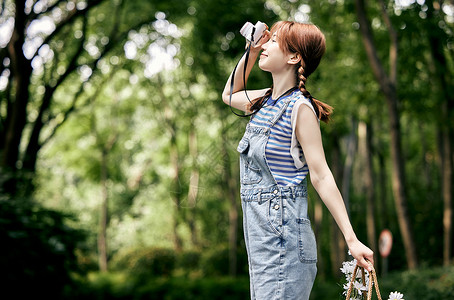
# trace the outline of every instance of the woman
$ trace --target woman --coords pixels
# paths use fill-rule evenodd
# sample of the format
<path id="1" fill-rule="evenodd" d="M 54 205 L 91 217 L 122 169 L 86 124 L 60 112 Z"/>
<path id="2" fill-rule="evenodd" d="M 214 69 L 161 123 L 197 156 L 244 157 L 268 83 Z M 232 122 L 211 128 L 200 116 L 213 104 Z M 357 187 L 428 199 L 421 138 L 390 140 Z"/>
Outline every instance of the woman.
<path id="1" fill-rule="evenodd" d="M 325 37 L 315 25 L 281 21 L 265 32 L 257 45 L 251 48 L 245 76 L 246 80 L 262 49 L 258 64 L 261 69 L 272 74 L 274 88 L 244 91 L 243 72 L 246 57 L 241 58 L 234 76 L 233 92 L 231 89 L 232 74 L 227 82 L 222 96 L 225 103 L 252 115 L 237 149 L 240 153 L 241 196 L 243 213 L 244 233 L 248 255 L 251 287 L 251 299 L 265 300 L 274 299 L 308 299 L 316 274 L 317 253 L 315 239 L 307 213 L 307 192 L 306 177 L 309 172 L 312 184 L 336 221 L 343 234 L 352 256 L 366 269 L 371 269 L 367 262 L 373 263 L 373 252 L 358 240 L 351 226 L 343 200 L 325 159 L 319 125 L 320 120 L 328 122 L 332 107 L 313 98 L 305 88 L 306 79 L 318 66 L 325 51 Z"/>

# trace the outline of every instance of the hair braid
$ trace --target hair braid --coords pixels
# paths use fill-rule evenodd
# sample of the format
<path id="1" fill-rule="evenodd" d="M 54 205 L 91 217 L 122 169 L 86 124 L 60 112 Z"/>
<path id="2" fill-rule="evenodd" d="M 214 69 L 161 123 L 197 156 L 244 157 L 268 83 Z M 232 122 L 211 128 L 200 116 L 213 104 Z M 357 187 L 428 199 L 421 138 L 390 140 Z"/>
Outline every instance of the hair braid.
<path id="1" fill-rule="evenodd" d="M 326 123 L 330 121 L 330 115 L 333 109 L 331 106 L 318 100 L 314 98 L 306 88 L 305 84 L 306 84 L 307 79 L 304 68 L 301 63 L 297 70 L 297 80 L 299 89 L 305 97 L 309 99 L 315 111 L 318 118 Z"/>
<path id="2" fill-rule="evenodd" d="M 252 100 L 252 103 L 249 103 L 247 109 L 252 112 L 256 112 L 261 109 L 262 106 L 263 108 L 264 102 L 272 93 L 273 89 L 272 86 L 265 94 L 265 95 Z"/>

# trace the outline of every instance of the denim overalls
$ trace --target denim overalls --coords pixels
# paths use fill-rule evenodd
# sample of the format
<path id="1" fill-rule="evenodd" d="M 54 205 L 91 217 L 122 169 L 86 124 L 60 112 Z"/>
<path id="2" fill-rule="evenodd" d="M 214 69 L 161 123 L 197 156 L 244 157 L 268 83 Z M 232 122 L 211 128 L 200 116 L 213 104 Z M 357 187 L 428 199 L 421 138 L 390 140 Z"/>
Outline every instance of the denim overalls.
<path id="1" fill-rule="evenodd" d="M 317 257 L 316 241 L 307 214 L 307 191 L 306 178 L 301 184 L 292 186 L 278 186 L 271 172 L 266 160 L 265 149 L 270 133 L 270 128 L 275 125 L 285 111 L 290 101 L 288 97 L 280 101 L 285 101 L 280 110 L 269 118 L 267 126 L 259 126 L 248 124 L 244 135 L 239 144 L 237 149 L 240 155 L 241 197 L 242 202 L 244 235 L 248 256 L 250 280 L 251 299 L 256 300 L 300 299 L 308 300 L 317 271 L 316 265 Z"/>

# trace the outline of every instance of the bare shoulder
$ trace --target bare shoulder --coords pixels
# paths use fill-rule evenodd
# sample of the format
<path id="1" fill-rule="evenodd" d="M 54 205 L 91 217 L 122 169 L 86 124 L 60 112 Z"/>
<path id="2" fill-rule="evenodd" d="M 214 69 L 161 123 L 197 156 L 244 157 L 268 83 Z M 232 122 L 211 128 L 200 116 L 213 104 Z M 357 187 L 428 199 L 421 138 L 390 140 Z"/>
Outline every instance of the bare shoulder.
<path id="1" fill-rule="evenodd" d="M 305 103 L 301 103 L 298 107 L 296 119 L 296 128 L 301 127 L 307 128 L 309 126 L 314 126 L 318 128 L 319 128 L 319 122 L 316 116 L 314 111 L 310 106 Z"/>

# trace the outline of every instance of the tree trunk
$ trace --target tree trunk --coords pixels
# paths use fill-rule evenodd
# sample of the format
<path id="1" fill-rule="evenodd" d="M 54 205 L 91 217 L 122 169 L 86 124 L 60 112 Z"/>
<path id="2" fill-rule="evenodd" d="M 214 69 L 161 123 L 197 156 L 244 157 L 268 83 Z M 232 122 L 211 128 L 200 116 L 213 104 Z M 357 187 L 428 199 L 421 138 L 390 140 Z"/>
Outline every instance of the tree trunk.
<path id="1" fill-rule="evenodd" d="M 431 183 L 432 173 L 431 166 L 428 162 L 427 155 L 429 151 L 428 143 L 427 138 L 427 133 L 425 132 L 424 123 L 420 123 L 416 126 L 418 126 L 419 139 L 421 144 L 421 148 L 423 156 L 422 161 L 422 167 L 423 171 L 422 178 L 424 187 L 428 187 Z"/>
<path id="2" fill-rule="evenodd" d="M 345 252 L 346 246 L 341 232 L 334 219 L 331 217 L 330 228 L 331 226 L 330 235 L 330 243 L 331 249 L 330 253 L 331 259 L 331 271 L 334 276 L 340 276 L 340 267 L 346 256 Z M 342 167 L 340 161 L 340 148 L 339 141 L 336 134 L 333 137 L 333 146 L 331 168 L 336 182 L 342 182 L 342 175 L 343 177 Z"/>
<path id="3" fill-rule="evenodd" d="M 389 226 L 388 207 L 387 195 L 386 172 L 386 167 L 385 158 L 384 156 L 381 152 L 378 156 L 379 173 L 379 177 L 378 182 L 380 190 L 380 199 L 379 204 L 380 202 L 380 207 L 379 212 L 380 210 L 379 228 L 388 228 Z"/>
<path id="4" fill-rule="evenodd" d="M 34 174 L 37 154 L 40 149 L 38 141 L 39 134 L 42 128 L 42 124 L 38 124 L 31 134 L 30 141 L 27 151 L 21 162 L 20 147 L 22 143 L 24 129 L 27 123 L 27 107 L 30 100 L 29 87 L 31 83 L 31 79 L 32 69 L 31 62 L 34 58 L 28 59 L 25 56 L 23 47 L 25 42 L 28 26 L 35 20 L 39 18 L 39 15 L 33 12 L 26 14 L 26 0 L 15 0 L 14 5 L 15 15 L 14 26 L 11 38 L 6 48 L 2 49 L 0 55 L 2 62 L 7 56 L 11 61 L 11 74 L 9 78 L 5 98 L 6 102 L 6 115 L 3 126 L 0 131 L 0 168 L 3 174 L 7 174 L 0 179 L 0 190 L 11 195 L 15 195 L 19 177 L 24 180 L 25 185 L 20 187 L 22 194 L 32 193 L 31 175 L 24 173 L 27 172 Z M 71 26 L 75 19 L 79 16 L 85 15 L 89 10 L 98 5 L 105 0 L 97 0 L 95 1 L 90 1 L 84 9 L 74 9 L 73 12 L 68 14 L 66 18 L 56 25 L 56 29 L 45 40 L 42 45 L 46 44 L 60 32 L 64 28 Z M 41 104 L 43 109 L 50 104 L 50 99 L 44 99 Z M 57 1 L 49 7 L 57 6 L 60 1 Z M 17 171 L 20 165 L 20 175 Z"/>
<path id="5" fill-rule="evenodd" d="M 364 163 L 364 179 L 365 191 L 367 202 L 366 217 L 368 244 L 375 254 L 377 253 L 377 243 L 375 223 L 375 182 L 373 174 L 372 151 L 372 144 L 371 142 L 372 138 L 371 125 L 364 122 L 360 122 L 358 128 L 358 132 L 360 148 L 361 149 L 360 153 L 362 154 Z"/>
<path id="6" fill-rule="evenodd" d="M 319 199 L 315 199 L 312 202 L 314 206 L 314 233 L 317 241 L 320 243 L 321 239 L 322 226 L 323 214 L 323 207 L 322 203 Z M 325 270 L 325 263 L 323 259 L 319 259 L 318 263 L 318 267 L 321 272 L 320 276 L 321 275 L 326 275 L 327 270 Z M 317 253 L 318 257 L 322 257 L 321 254 L 321 248 L 319 245 L 317 248 Z"/>
<path id="7" fill-rule="evenodd" d="M 163 89 L 164 84 L 160 74 L 157 74 L 159 96 L 164 106 L 163 111 L 162 121 L 169 133 L 170 137 L 169 150 L 170 162 L 173 172 L 171 179 L 171 185 L 172 189 L 168 192 L 172 200 L 174 209 L 173 216 L 173 225 L 172 223 L 174 248 L 176 252 L 181 252 L 183 248 L 183 241 L 178 231 L 181 221 L 181 211 L 182 189 L 180 178 L 180 160 L 177 141 L 177 131 L 174 113 L 172 109 L 169 106 L 169 100 L 166 96 Z"/>
<path id="8" fill-rule="evenodd" d="M 429 35 L 429 42 L 431 53 L 432 61 L 430 62 L 433 69 L 434 77 L 438 80 L 438 85 L 443 101 L 439 103 L 441 119 L 438 125 L 438 129 L 441 139 L 440 143 L 441 173 L 442 178 L 441 191 L 444 209 L 443 210 L 443 265 L 448 266 L 451 262 L 452 252 L 453 224 L 452 202 L 453 196 L 453 190 L 452 186 L 453 182 L 453 157 L 452 155 L 454 126 L 452 120 L 454 116 L 454 90 L 452 86 L 453 77 L 447 66 L 450 59 L 446 57 L 444 46 L 445 41 L 443 40 L 445 35 L 438 25 L 439 18 L 435 18 L 435 14 L 440 14 L 440 5 L 433 2 L 428 5 L 427 16 L 428 28 L 431 32 L 438 33 Z"/>
<path id="9" fill-rule="evenodd" d="M 386 161 L 384 152 L 385 146 L 383 141 L 377 138 L 377 144 L 374 150 L 376 154 L 378 162 L 378 172 L 377 176 L 378 198 L 377 204 L 379 213 L 377 220 L 377 228 L 383 229 L 389 227 L 389 217 L 388 202 L 387 173 Z M 383 132 L 383 120 L 379 117 L 375 123 L 376 128 L 376 132 Z"/>
<path id="10" fill-rule="evenodd" d="M 100 212 L 99 226 L 98 239 L 98 254 L 99 268 L 101 272 L 107 272 L 108 268 L 107 261 L 107 241 L 108 207 L 108 192 L 107 181 L 108 177 L 107 170 L 107 160 L 108 152 L 103 149 L 101 153 L 101 183 L 102 193 Z"/>
<path id="11" fill-rule="evenodd" d="M 357 136 L 356 138 L 357 121 L 352 118 L 351 121 L 351 131 L 347 138 L 346 143 L 346 153 L 345 162 L 343 168 L 342 182 L 341 189 L 342 196 L 348 213 L 350 216 L 350 193 L 352 173 L 357 146 Z M 341 266 L 342 262 L 346 261 L 347 250 L 347 246 L 344 237 L 338 229 L 337 238 L 338 255 L 337 257 L 338 261 L 336 262 L 335 266 L 339 270 L 339 266 Z M 338 270 L 337 274 L 339 274 Z"/>
<path id="12" fill-rule="evenodd" d="M 45 124 L 46 124 L 44 115 L 48 114 L 52 103 L 53 96 L 59 86 L 64 82 L 66 78 L 76 70 L 78 65 L 77 62 L 84 50 L 84 45 L 86 40 L 87 20 L 85 17 L 83 24 L 83 38 L 81 38 L 77 50 L 71 59 L 64 73 L 57 79 L 55 84 L 51 86 L 46 84 L 45 88 L 45 92 L 43 96 L 38 115 L 33 125 L 23 160 L 23 168 L 33 173 L 35 172 L 36 164 L 38 153 L 42 146 L 40 139 L 41 132 Z"/>
<path id="13" fill-rule="evenodd" d="M 7 115 L 0 136 L 0 167 L 4 178 L 0 182 L 0 190 L 13 196 L 16 193 L 17 183 L 17 163 L 19 156 L 19 147 L 21 143 L 22 133 L 25 127 L 27 114 L 26 110 L 29 99 L 29 87 L 32 70 L 31 61 L 26 58 L 22 48 L 25 41 L 25 36 L 27 21 L 27 17 L 25 13 L 25 0 L 18 0 L 14 2 L 16 6 L 15 13 L 14 27 L 11 38 L 7 46 L 8 51 L 11 62 L 11 75 L 10 80 L 13 80 L 12 90 L 15 91 L 13 101 L 7 103 Z"/>
<path id="14" fill-rule="evenodd" d="M 102 145 L 100 163 L 100 173 L 101 195 L 101 200 L 99 221 L 98 236 L 97 240 L 98 248 L 98 258 L 99 268 L 101 272 L 108 272 L 108 254 L 107 231 L 109 224 L 109 206 L 108 183 L 109 176 L 108 169 L 108 156 L 110 152 L 117 140 L 118 136 L 115 130 L 113 130 L 113 135 L 108 138 L 105 142 L 101 141 L 96 125 L 96 116 L 92 115 L 92 126 L 98 142 Z"/>
<path id="15" fill-rule="evenodd" d="M 399 225 L 404 244 L 408 268 L 413 269 L 417 268 L 417 259 L 413 234 L 407 208 L 407 200 L 405 186 L 404 160 L 402 154 L 400 125 L 398 107 L 398 99 L 396 89 L 396 84 L 397 80 L 396 76 L 397 50 L 397 39 L 393 34 L 392 27 L 388 26 L 391 37 L 391 47 L 395 53 L 390 58 L 390 77 L 386 73 L 382 63 L 378 57 L 377 50 L 374 43 L 370 23 L 366 14 L 364 0 L 355 0 L 356 4 L 357 14 L 362 38 L 373 73 L 385 97 L 388 110 L 391 135 L 392 182 L 392 185 Z M 385 11 L 383 16 L 387 17 Z"/>
<path id="16" fill-rule="evenodd" d="M 230 177 L 227 179 L 228 193 L 228 198 L 230 203 L 229 210 L 229 276 L 236 276 L 237 272 L 237 260 L 238 238 L 238 214 L 237 193 L 237 182 L 234 177 L 230 173 Z"/>
<path id="17" fill-rule="evenodd" d="M 444 206 L 443 213 L 443 266 L 449 266 L 451 262 L 452 238 L 452 216 L 453 218 L 452 209 L 452 151 L 451 142 L 449 136 L 449 131 L 446 127 L 442 134 L 442 140 L 443 144 L 442 155 L 442 193 Z"/>
<path id="18" fill-rule="evenodd" d="M 192 160 L 192 167 L 189 185 L 188 194 L 188 205 L 190 210 L 189 212 L 188 223 L 191 234 L 191 242 L 196 248 L 199 244 L 197 229 L 196 225 L 197 209 L 196 203 L 197 201 L 199 186 L 199 171 L 197 163 L 197 156 L 198 152 L 197 141 L 197 137 L 195 127 L 191 125 L 188 144 L 189 144 L 189 150 Z"/>
<path id="19" fill-rule="evenodd" d="M 356 135 L 357 123 L 352 117 L 351 124 L 352 128 L 346 142 L 347 147 L 346 148 L 346 154 L 345 161 L 343 169 L 342 184 L 341 188 L 342 192 L 342 196 L 348 213 L 350 214 L 350 200 L 349 196 L 350 194 L 351 180 L 353 167 L 357 146 L 357 139 Z"/>
<path id="20" fill-rule="evenodd" d="M 239 211 L 238 202 L 238 172 L 232 172 L 232 165 L 237 166 L 238 162 L 233 165 L 229 153 L 229 142 L 225 133 L 222 133 L 222 140 L 221 151 L 222 155 L 224 184 L 222 186 L 224 193 L 228 199 L 229 203 L 229 228 L 228 232 L 229 236 L 229 276 L 236 276 L 237 272 L 238 232 Z M 228 130 L 228 126 L 223 122 L 223 131 Z M 237 168 L 233 169 L 237 171 Z"/>
<path id="21" fill-rule="evenodd" d="M 174 125 L 172 121 L 169 121 L 172 125 L 171 135 L 170 142 L 170 160 L 173 171 L 172 180 L 172 184 L 173 188 L 170 193 L 173 203 L 174 208 L 173 225 L 174 248 L 176 252 L 181 252 L 183 248 L 182 239 L 178 231 L 181 222 L 181 193 L 179 153 L 178 153 L 176 132 Z M 165 110 L 170 110 L 166 106 Z"/>

